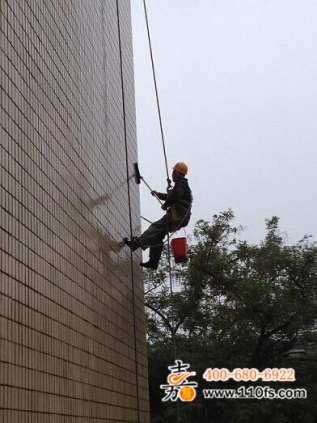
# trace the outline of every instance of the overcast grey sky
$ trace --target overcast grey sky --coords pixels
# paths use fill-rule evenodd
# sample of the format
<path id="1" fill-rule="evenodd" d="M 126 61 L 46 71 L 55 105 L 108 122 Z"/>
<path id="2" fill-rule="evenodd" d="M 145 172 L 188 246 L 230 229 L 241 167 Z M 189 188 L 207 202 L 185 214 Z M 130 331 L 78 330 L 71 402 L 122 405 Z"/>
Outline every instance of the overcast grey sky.
<path id="1" fill-rule="evenodd" d="M 316 238 L 317 176 L 317 0 L 147 0 L 147 4 L 169 166 L 178 161 L 185 161 L 189 167 L 188 177 L 194 196 L 192 221 L 186 233 L 190 233 L 197 219 L 211 220 L 214 214 L 232 207 L 236 217 L 235 223 L 246 227 L 243 238 L 256 243 L 263 239 L 265 231 L 265 219 L 274 215 L 281 217 L 280 228 L 289 234 L 289 242 L 295 243 L 307 232 Z M 164 190 L 166 178 L 142 0 L 132 0 L 132 11 L 139 162 L 141 173 L 153 189 Z M 142 215 L 153 221 L 162 215 L 159 205 L 144 186 L 141 190 Z"/>

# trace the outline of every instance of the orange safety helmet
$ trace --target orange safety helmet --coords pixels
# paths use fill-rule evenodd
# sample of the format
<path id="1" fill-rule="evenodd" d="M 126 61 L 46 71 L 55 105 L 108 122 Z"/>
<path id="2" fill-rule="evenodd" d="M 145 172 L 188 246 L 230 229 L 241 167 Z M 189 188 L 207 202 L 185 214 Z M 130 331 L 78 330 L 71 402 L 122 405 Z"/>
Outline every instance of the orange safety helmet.
<path id="1" fill-rule="evenodd" d="M 178 162 L 174 165 L 173 170 L 184 175 L 186 175 L 188 171 L 188 168 L 186 164 L 182 162 Z"/>

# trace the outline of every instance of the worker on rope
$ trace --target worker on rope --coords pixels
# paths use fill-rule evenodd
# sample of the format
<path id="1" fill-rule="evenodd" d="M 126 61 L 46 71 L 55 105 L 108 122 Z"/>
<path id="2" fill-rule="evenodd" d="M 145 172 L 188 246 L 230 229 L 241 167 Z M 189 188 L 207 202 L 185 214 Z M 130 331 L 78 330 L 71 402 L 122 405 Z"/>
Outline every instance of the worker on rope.
<path id="1" fill-rule="evenodd" d="M 133 252 L 139 248 L 144 250 L 150 247 L 149 261 L 140 264 L 143 268 L 157 269 L 161 256 L 163 247 L 163 241 L 168 232 L 173 232 L 188 225 L 191 216 L 192 194 L 185 176 L 188 172 L 188 168 L 186 164 L 182 162 L 177 162 L 173 168 L 172 178 L 175 186 L 167 189 L 167 193 L 160 193 L 156 191 L 151 191 L 152 195 L 157 197 L 165 203 L 160 207 L 167 212 L 161 219 L 151 224 L 147 230 L 140 237 L 132 237 L 130 241 L 127 237 L 123 241 L 127 244 Z"/>

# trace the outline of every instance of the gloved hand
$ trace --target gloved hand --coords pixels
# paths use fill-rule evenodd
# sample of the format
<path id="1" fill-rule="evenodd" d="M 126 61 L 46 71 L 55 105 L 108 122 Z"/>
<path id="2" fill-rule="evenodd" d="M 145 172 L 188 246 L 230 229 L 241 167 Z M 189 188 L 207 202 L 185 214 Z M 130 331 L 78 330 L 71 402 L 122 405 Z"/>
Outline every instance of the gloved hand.
<path id="1" fill-rule="evenodd" d="M 161 209 L 165 211 L 167 210 L 168 206 L 164 203 L 163 205 L 162 203 Z"/>
<path id="2" fill-rule="evenodd" d="M 158 191 L 152 190 L 151 192 L 152 196 L 157 196 L 158 193 L 156 192 Z"/>

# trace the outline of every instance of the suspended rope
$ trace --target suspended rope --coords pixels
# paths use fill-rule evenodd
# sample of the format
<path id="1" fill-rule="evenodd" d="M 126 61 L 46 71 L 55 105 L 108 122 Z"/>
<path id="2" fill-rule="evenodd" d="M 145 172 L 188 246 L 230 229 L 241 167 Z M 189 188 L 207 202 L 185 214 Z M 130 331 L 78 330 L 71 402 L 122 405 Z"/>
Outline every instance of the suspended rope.
<path id="1" fill-rule="evenodd" d="M 171 185 L 171 181 L 169 177 L 169 173 L 168 169 L 167 158 L 164 135 L 160 105 L 157 85 L 155 67 L 154 62 L 152 45 L 149 24 L 147 9 L 145 0 L 143 0 L 145 18 L 148 38 L 152 69 L 155 91 L 157 107 L 160 127 L 165 164 L 168 187 L 172 186 Z M 176 359 L 176 352 L 175 329 L 175 318 L 174 313 L 175 307 L 174 300 L 172 279 L 171 258 L 170 238 L 169 227 L 167 233 L 167 248 L 168 262 L 169 276 L 170 290 L 171 300 L 172 316 L 171 320 L 172 334 L 171 333 L 173 347 L 174 359 Z M 179 421 L 179 415 L 178 418 Z"/>
<path id="2" fill-rule="evenodd" d="M 147 31 L 149 47 L 151 60 L 152 70 L 155 90 L 157 107 L 158 112 L 159 120 L 161 135 L 165 164 L 167 180 L 169 187 L 171 184 L 171 180 L 170 182 L 168 167 L 166 150 L 164 134 L 162 121 L 160 104 L 159 100 L 155 69 L 154 62 L 152 46 L 150 31 L 149 26 L 148 15 L 147 11 L 146 2 L 147 1 L 143 0 L 145 18 L 146 22 Z"/>
<path id="3" fill-rule="evenodd" d="M 131 205 L 130 182 L 131 177 L 129 175 L 128 147 L 127 133 L 126 112 L 125 97 L 124 88 L 123 65 L 122 41 L 121 38 L 120 17 L 119 4 L 119 0 L 116 1 L 117 15 L 118 38 L 119 42 L 120 68 L 121 85 L 122 97 L 122 104 L 124 135 L 125 152 L 126 164 L 126 176 L 128 195 L 129 221 L 130 231 L 130 235 L 132 238 L 132 216 Z M 132 307 L 133 319 L 134 351 L 135 373 L 136 394 L 137 408 L 137 418 L 138 423 L 141 423 L 140 409 L 139 386 L 139 368 L 138 364 L 137 343 L 136 311 L 135 300 L 135 286 L 134 275 L 133 256 L 131 251 L 130 258 L 131 275 L 132 289 Z"/>

